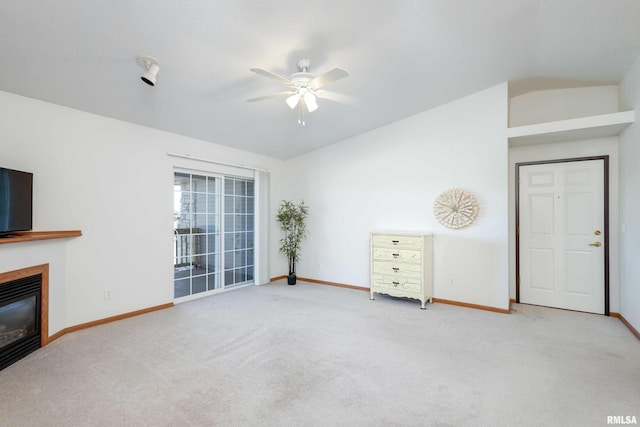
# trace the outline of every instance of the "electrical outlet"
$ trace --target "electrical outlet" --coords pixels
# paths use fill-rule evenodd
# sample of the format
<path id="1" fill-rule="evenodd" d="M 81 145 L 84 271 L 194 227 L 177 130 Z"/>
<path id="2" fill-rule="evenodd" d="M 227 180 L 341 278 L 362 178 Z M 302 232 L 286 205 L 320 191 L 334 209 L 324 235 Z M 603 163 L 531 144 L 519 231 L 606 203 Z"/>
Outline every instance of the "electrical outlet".
<path id="1" fill-rule="evenodd" d="M 104 299 L 106 300 L 108 300 L 112 299 L 112 289 L 110 288 L 104 290 Z"/>
<path id="2" fill-rule="evenodd" d="M 454 280 L 455 279 L 451 278 L 449 280 L 449 286 L 454 286 Z"/>

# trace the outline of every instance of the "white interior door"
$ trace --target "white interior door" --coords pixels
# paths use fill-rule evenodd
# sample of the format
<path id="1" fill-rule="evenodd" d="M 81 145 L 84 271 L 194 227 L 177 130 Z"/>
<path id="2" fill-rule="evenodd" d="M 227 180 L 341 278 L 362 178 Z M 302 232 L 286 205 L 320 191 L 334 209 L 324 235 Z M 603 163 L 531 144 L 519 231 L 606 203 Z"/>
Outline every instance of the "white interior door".
<path id="1" fill-rule="evenodd" d="M 571 162 L 525 165 L 519 166 L 519 246 L 520 302 L 559 308 L 604 314 L 605 308 L 604 261 L 604 160 L 589 160 Z"/>

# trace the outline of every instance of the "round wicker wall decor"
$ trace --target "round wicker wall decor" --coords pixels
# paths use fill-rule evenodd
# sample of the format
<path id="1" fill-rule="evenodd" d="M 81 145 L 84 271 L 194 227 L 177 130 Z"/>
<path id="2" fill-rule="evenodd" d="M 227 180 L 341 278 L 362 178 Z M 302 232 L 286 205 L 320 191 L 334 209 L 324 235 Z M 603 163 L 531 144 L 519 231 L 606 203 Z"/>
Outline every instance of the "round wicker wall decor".
<path id="1" fill-rule="evenodd" d="M 437 197 L 434 203 L 434 213 L 438 221 L 444 226 L 453 229 L 457 229 L 465 227 L 473 223 L 479 212 L 479 206 L 474 195 L 466 190 L 455 188 L 444 192 Z"/>

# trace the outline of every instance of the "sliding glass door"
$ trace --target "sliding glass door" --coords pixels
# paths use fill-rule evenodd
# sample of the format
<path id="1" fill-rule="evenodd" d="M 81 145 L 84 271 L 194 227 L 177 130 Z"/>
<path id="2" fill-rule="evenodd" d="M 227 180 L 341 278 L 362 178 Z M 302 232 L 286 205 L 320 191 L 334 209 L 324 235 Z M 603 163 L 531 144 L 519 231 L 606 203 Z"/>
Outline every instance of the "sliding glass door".
<path id="1" fill-rule="evenodd" d="M 253 282 L 254 246 L 253 242 L 254 218 L 254 183 L 252 179 L 219 176 L 177 171 L 174 174 L 174 298 L 179 299 Z"/>

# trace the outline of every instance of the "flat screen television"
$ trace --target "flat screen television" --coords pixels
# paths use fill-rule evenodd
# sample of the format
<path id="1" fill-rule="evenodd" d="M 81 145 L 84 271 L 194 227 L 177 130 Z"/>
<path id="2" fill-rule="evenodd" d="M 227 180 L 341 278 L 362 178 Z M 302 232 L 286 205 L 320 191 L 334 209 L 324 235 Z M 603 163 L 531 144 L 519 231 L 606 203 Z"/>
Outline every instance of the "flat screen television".
<path id="1" fill-rule="evenodd" d="M 20 171 L 4 168 L 0 168 L 0 237 L 6 237 L 15 232 L 22 231 L 28 231 L 32 229 L 33 187 L 33 173 Z"/>

